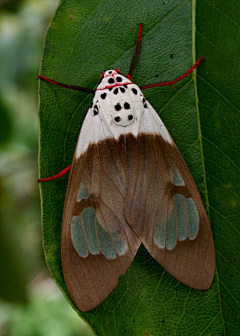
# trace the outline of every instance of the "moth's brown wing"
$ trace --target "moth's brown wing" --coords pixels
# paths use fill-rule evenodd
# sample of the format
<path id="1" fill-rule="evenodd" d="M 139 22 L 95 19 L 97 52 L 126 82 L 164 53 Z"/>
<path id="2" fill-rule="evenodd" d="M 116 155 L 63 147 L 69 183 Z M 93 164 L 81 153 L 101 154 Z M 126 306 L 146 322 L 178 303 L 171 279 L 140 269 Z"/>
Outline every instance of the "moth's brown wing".
<path id="1" fill-rule="evenodd" d="M 215 251 L 211 227 L 201 198 L 194 181 L 181 155 L 172 139 L 168 141 L 158 134 L 142 134 L 137 137 L 128 134 L 126 143 L 128 178 L 128 188 L 126 200 L 126 216 L 129 223 L 136 232 L 150 253 L 169 273 L 188 286 L 200 290 L 206 290 L 212 285 L 215 269 Z M 167 133 L 166 127 L 163 132 L 165 138 Z"/>
<path id="2" fill-rule="evenodd" d="M 78 158 L 74 159 L 69 180 L 64 209 L 62 229 L 62 264 L 64 277 L 67 288 L 76 306 L 82 311 L 87 311 L 94 308 L 107 298 L 116 286 L 120 275 L 126 273 L 140 245 L 140 241 L 135 233 L 129 226 L 126 220 L 124 208 L 127 178 L 126 173 L 125 147 L 113 139 L 107 139 L 95 144 L 89 145 L 88 149 Z"/>

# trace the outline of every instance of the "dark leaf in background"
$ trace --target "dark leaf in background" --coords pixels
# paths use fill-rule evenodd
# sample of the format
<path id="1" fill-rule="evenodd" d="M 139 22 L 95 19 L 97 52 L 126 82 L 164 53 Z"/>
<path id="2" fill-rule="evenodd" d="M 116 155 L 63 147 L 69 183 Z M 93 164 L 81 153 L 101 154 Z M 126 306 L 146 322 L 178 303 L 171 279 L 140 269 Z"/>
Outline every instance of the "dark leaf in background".
<path id="1" fill-rule="evenodd" d="M 0 126 L 0 145 L 2 145 L 4 144 L 10 139 L 12 131 L 11 119 L 9 114 L 9 110 L 0 97 L 0 121 L 1 119 Z"/>
<path id="2" fill-rule="evenodd" d="M 28 276 L 26 263 L 24 261 L 23 256 L 23 252 L 19 243 L 16 236 L 16 232 L 14 230 L 13 223 L 9 223 L 6 227 L 6 218 L 4 219 L 7 206 L 9 211 L 14 211 L 11 207 L 11 201 L 6 197 L 5 192 L 1 179 L 0 180 L 0 198 L 1 206 L 4 206 L 4 211 L 0 210 L 0 275 L 0 298 L 10 302 L 25 303 L 28 301 L 27 295 L 26 288 L 28 281 Z"/>
<path id="3" fill-rule="evenodd" d="M 3 9 L 11 12 L 15 12 L 14 13 L 18 11 L 20 7 L 23 2 L 23 0 L 0 0 L 0 10 Z"/>

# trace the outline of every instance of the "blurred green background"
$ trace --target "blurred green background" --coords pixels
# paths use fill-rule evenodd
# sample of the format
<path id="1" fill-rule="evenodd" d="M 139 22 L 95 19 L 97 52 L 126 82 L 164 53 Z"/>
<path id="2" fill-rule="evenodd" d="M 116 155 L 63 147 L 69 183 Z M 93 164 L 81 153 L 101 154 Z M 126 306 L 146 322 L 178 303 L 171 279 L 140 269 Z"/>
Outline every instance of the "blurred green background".
<path id="1" fill-rule="evenodd" d="M 89 336 L 93 334 L 86 324 L 80 319 L 67 302 L 58 288 L 50 277 L 45 265 L 41 242 L 40 209 L 40 203 L 37 179 L 38 151 L 38 127 L 37 96 L 38 84 L 36 78 L 38 74 L 44 35 L 51 18 L 58 5 L 59 0 L 27 0 L 19 1 L 0 0 L 0 336 L 7 336 Z"/>

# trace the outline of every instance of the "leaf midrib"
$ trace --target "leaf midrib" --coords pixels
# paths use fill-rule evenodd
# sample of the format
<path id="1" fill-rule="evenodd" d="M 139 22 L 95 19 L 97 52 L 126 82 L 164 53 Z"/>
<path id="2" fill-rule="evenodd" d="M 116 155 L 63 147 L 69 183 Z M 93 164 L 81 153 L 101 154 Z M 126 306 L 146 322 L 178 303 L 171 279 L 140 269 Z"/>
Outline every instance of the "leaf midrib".
<path id="1" fill-rule="evenodd" d="M 206 171 L 204 154 L 203 150 L 203 146 L 201 126 L 200 118 L 199 103 L 197 88 L 197 72 L 196 68 L 193 72 L 194 90 L 195 94 L 196 108 L 197 115 L 198 131 L 199 135 L 198 135 L 200 147 L 202 164 L 203 170 L 203 179 L 205 191 L 205 194 L 206 210 L 211 224 L 210 207 L 209 198 L 206 177 Z M 193 64 L 197 63 L 196 62 L 196 0 L 192 0 L 192 56 Z M 226 331 L 225 322 L 223 314 L 222 304 L 221 300 L 220 283 L 217 265 L 216 264 L 216 268 L 215 272 L 217 279 L 218 296 L 219 300 L 219 306 L 221 314 L 222 321 L 224 333 L 224 335 L 226 335 Z M 218 315 L 218 313 L 213 320 L 212 319 L 211 324 L 214 320 Z"/>

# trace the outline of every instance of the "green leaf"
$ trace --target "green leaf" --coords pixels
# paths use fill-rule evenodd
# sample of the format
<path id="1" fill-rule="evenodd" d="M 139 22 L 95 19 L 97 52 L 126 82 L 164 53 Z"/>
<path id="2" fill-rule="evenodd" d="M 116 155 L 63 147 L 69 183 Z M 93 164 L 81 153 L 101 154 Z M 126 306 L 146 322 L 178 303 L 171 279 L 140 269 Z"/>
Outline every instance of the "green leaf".
<path id="1" fill-rule="evenodd" d="M 196 182 L 210 216 L 214 234 L 217 257 L 217 267 L 214 281 L 210 290 L 202 292 L 188 288 L 168 274 L 148 253 L 142 245 L 126 276 L 121 276 L 117 288 L 104 302 L 91 312 L 85 313 L 78 312 L 92 327 L 97 335 L 162 335 L 232 335 L 239 335 L 239 231 L 236 224 L 239 219 L 239 139 L 237 135 L 239 128 L 239 32 L 238 16 L 240 12 L 239 5 L 222 1 L 200 1 L 196 8 L 196 1 L 152 1 L 100 0 L 86 1 L 62 0 L 48 30 L 45 41 L 41 72 L 45 76 L 64 83 L 95 88 L 100 74 L 106 69 L 117 68 L 126 75 L 134 49 L 139 21 L 144 25 L 141 53 L 134 75 L 134 82 L 140 85 L 173 79 L 184 73 L 203 54 L 207 61 L 198 70 L 198 76 L 194 74 L 175 85 L 176 91 L 169 87 L 148 89 L 144 92 L 146 97 L 161 116 L 181 151 Z M 91 95 L 67 90 L 41 81 L 40 90 L 40 169 L 41 177 L 51 176 L 70 165 L 81 125 L 91 102 Z M 51 273 L 73 307 L 77 310 L 67 293 L 62 274 L 60 247 L 61 223 L 67 180 L 67 175 L 61 179 L 41 184 L 43 237 L 46 260 Z"/>

